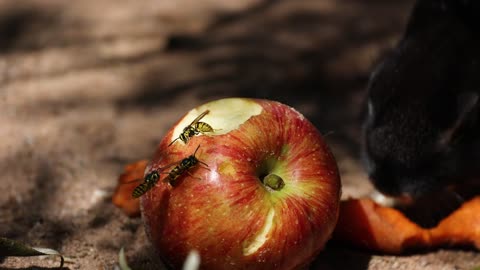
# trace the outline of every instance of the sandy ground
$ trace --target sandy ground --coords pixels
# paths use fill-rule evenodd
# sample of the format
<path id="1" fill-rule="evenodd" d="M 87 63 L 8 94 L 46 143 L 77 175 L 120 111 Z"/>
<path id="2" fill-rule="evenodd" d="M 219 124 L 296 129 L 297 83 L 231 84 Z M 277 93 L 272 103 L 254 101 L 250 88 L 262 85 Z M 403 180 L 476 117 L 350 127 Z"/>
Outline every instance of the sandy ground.
<path id="1" fill-rule="evenodd" d="M 344 196 L 363 196 L 372 190 L 359 163 L 361 107 L 369 71 L 376 59 L 399 38 L 413 1 L 371 0 L 271 1 L 267 0 L 227 1 L 216 0 L 136 1 L 43 1 L 32 1 L 0 1 L 0 168 L 2 172 L 0 191 L 0 235 L 23 241 L 33 245 L 54 248 L 71 258 L 66 269 L 112 269 L 117 262 L 117 255 L 121 247 L 125 247 L 127 257 L 133 269 L 163 269 L 147 241 L 140 219 L 127 217 L 110 203 L 110 199 L 118 177 L 126 163 L 149 157 L 168 128 L 190 109 L 207 101 L 223 97 L 239 96 L 275 99 L 294 107 L 307 116 L 323 133 L 332 132 L 327 138 L 338 161 L 342 175 Z M 311 269 L 470 269 L 480 265 L 480 254 L 468 250 L 440 250 L 398 257 L 381 255 L 340 247 L 327 246 Z M 57 266 L 58 262 L 49 258 L 7 258 L 0 261 L 0 269 L 42 269 Z"/>

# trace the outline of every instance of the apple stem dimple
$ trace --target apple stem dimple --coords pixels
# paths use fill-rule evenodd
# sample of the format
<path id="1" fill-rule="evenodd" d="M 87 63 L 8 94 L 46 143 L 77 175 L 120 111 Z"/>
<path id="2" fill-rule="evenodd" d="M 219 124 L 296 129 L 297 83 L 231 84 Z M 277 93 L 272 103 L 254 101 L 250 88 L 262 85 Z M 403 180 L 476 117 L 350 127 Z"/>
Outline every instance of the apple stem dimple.
<path id="1" fill-rule="evenodd" d="M 271 173 L 270 173 L 263 178 L 263 181 L 262 181 L 265 186 L 271 189 L 276 191 L 280 190 L 284 187 L 285 183 L 283 179 L 279 176 L 275 174 Z"/>

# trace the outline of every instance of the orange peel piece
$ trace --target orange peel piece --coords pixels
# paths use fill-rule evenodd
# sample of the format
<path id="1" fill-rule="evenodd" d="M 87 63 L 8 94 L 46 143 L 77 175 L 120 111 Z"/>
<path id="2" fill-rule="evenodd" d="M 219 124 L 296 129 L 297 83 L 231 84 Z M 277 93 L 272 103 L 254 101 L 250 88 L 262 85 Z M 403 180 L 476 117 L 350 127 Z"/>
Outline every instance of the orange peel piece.
<path id="1" fill-rule="evenodd" d="M 354 246 L 360 248 L 384 253 L 395 254 L 399 254 L 403 252 L 408 248 L 412 246 L 423 247 L 431 241 L 430 236 L 426 231 L 416 224 L 412 222 L 398 210 L 388 207 L 382 206 L 369 199 L 349 199 L 341 203 L 339 219 L 333 235 L 333 240 Z"/>
<path id="2" fill-rule="evenodd" d="M 439 223 L 438 226 L 430 230 L 432 237 L 432 244 L 435 246 L 472 246 L 480 250 L 480 195 L 466 202 L 458 209 Z"/>
<path id="3" fill-rule="evenodd" d="M 442 220 L 436 227 L 429 229 L 423 228 L 410 220 L 401 212 L 393 208 L 382 206 L 369 199 L 349 199 L 341 202 L 340 214 L 338 222 L 332 237 L 332 241 L 358 248 L 386 254 L 400 254 L 417 250 L 425 250 L 443 247 L 459 247 L 472 246 L 480 250 L 480 196 L 466 202 L 458 209 Z"/>

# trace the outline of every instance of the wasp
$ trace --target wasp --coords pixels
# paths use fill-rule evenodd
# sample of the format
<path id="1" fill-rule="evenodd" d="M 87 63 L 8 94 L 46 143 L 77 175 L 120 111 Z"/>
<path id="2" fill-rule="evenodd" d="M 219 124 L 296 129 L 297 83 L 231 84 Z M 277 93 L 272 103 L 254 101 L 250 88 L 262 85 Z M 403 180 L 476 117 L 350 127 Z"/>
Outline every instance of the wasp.
<path id="1" fill-rule="evenodd" d="M 204 165 L 207 169 L 208 165 L 202 161 L 198 160 L 195 155 L 198 150 L 200 146 L 199 144 L 193 154 L 185 158 L 178 162 L 175 162 L 164 167 L 158 170 L 153 170 L 152 172 L 145 176 L 144 181 L 134 189 L 132 193 L 132 197 L 138 198 L 144 194 L 152 188 L 158 182 L 160 178 L 160 174 L 168 174 L 164 179 L 169 182 L 169 184 L 173 186 L 176 184 L 175 180 L 185 172 L 189 174 L 188 170 L 200 164 Z M 164 172 L 165 169 L 176 165 L 170 172 Z"/>
<path id="2" fill-rule="evenodd" d="M 201 133 L 203 134 L 209 132 L 213 132 L 214 130 L 209 124 L 200 121 L 203 117 L 209 113 L 209 110 L 205 110 L 205 111 L 195 118 L 189 125 L 185 127 L 179 137 L 172 141 L 168 146 L 172 145 L 175 141 L 179 139 L 185 143 L 186 144 L 190 139 L 192 137 Z"/>
<path id="3" fill-rule="evenodd" d="M 193 154 L 182 160 L 169 172 L 167 177 L 166 178 L 168 181 L 170 185 L 175 186 L 176 182 L 174 181 L 185 172 L 191 175 L 188 170 L 198 165 L 199 164 L 201 164 L 205 166 L 204 168 L 208 169 L 208 164 L 204 163 L 204 162 L 197 159 L 195 155 L 198 150 L 200 146 L 199 144 Z"/>
<path id="4" fill-rule="evenodd" d="M 144 182 L 139 185 L 134 189 L 132 193 L 132 197 L 137 198 L 138 198 L 144 194 L 152 188 L 158 181 L 160 177 L 159 173 L 156 169 L 144 177 Z"/>

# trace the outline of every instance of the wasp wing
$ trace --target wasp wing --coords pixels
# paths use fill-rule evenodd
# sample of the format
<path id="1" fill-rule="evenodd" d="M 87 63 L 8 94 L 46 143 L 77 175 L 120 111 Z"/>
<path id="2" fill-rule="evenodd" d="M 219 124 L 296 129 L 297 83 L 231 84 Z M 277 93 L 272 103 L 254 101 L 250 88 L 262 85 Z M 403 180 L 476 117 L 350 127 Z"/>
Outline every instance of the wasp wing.
<path id="1" fill-rule="evenodd" d="M 208 110 L 206 110 L 203 112 L 192 121 L 189 126 L 191 126 L 198 122 L 200 120 L 211 111 Z"/>

